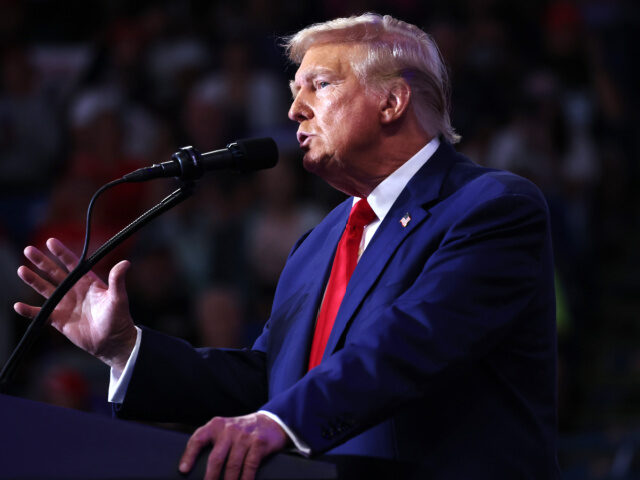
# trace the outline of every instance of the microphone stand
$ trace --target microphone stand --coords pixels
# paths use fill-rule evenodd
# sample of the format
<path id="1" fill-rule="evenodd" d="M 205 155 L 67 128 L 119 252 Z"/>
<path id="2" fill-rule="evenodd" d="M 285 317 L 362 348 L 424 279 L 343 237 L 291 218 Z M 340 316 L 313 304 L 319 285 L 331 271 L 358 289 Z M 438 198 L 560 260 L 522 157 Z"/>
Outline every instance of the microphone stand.
<path id="1" fill-rule="evenodd" d="M 64 296 L 77 282 L 81 277 L 91 270 L 95 264 L 133 234 L 153 219 L 177 205 L 191 196 L 194 190 L 194 183 L 190 181 L 182 184 L 180 188 L 173 192 L 156 205 L 145 212 L 98 248 L 89 258 L 81 261 L 67 276 L 44 303 L 36 316 L 31 322 L 22 338 L 14 350 L 0 373 L 0 393 L 6 393 L 16 369 L 24 355 L 33 344 L 47 324 L 49 316 Z"/>

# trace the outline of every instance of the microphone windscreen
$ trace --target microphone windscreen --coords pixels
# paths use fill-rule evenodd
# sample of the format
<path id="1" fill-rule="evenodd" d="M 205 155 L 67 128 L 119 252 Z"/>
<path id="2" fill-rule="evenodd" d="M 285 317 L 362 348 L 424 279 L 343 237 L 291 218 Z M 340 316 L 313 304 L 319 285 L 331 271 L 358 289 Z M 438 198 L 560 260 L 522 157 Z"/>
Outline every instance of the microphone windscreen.
<path id="1" fill-rule="evenodd" d="M 239 168 L 242 172 L 246 172 L 270 168 L 276 165 L 278 160 L 278 149 L 275 141 L 271 138 L 259 138 L 239 140 L 235 143 L 242 154 L 242 159 L 239 163 Z"/>

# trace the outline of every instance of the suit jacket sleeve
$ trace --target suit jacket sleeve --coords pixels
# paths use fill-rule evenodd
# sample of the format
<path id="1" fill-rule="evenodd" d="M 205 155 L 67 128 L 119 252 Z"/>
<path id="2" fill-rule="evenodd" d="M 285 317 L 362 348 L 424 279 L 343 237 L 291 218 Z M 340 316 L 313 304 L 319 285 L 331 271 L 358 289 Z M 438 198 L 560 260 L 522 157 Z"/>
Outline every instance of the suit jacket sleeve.
<path id="1" fill-rule="evenodd" d="M 208 349 L 196 349 L 185 341 L 143 327 L 140 350 L 123 404 L 114 406 L 114 412 L 118 417 L 152 421 L 175 422 L 193 425 L 201 425 L 215 416 L 237 416 L 255 411 L 267 400 L 267 383 L 265 371 L 265 353 L 256 350 Z"/>

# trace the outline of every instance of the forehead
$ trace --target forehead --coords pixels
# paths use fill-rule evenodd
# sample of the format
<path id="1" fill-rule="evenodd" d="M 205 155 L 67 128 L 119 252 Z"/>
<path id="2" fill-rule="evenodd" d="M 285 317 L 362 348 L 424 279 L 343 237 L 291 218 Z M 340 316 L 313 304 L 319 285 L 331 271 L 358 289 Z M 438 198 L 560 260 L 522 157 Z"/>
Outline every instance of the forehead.
<path id="1" fill-rule="evenodd" d="M 352 62 L 356 59 L 362 48 L 355 44 L 337 43 L 329 43 L 327 44 L 314 45 L 307 50 L 297 71 L 295 77 L 295 83 L 299 83 L 322 73 L 330 73 L 340 76 L 348 76 L 353 74 Z"/>

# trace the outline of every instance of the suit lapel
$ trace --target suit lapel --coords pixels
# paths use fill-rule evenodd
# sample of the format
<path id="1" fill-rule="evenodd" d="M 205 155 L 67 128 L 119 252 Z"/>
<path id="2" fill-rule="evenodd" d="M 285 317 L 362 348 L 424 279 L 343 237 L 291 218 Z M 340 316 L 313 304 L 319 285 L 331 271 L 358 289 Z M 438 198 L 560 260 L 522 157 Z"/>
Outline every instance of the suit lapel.
<path id="1" fill-rule="evenodd" d="M 325 358 L 333 352 L 355 312 L 382 273 L 387 263 L 404 240 L 416 230 L 429 216 L 428 208 L 438 200 L 443 184 L 452 165 L 453 149 L 443 141 L 439 148 L 428 162 L 420 169 L 403 190 L 374 235 L 358 263 L 349 283 L 325 350 Z M 408 223 L 400 221 L 408 215 L 410 219 Z"/>
<path id="2" fill-rule="evenodd" d="M 309 352 L 319 306 L 321 302 L 332 264 L 336 248 L 346 224 L 351 206 L 350 201 L 345 201 L 338 216 L 339 220 L 325 232 L 323 238 L 304 246 L 310 251 L 305 250 L 301 252 L 309 262 L 298 277 L 304 279 L 296 293 L 291 296 L 291 300 L 295 305 L 288 306 L 280 317 L 291 319 L 287 326 L 282 351 L 286 352 L 287 362 L 287 367 L 280 370 L 281 376 L 272 380 L 275 391 L 282 391 L 300 379 L 307 371 Z"/>

